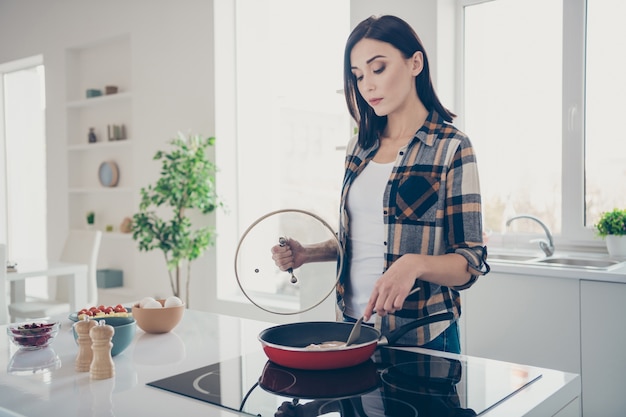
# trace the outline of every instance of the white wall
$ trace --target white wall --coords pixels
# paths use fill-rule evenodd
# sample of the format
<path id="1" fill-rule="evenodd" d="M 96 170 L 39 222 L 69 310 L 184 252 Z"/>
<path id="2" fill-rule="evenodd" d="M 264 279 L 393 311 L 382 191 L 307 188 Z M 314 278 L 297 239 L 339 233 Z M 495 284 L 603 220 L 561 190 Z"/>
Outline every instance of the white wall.
<path id="1" fill-rule="evenodd" d="M 214 135 L 213 98 L 213 9 L 211 0 L 146 0 L 93 2 L 80 0 L 32 0 L 25 2 L 9 0 L 0 0 L 0 63 L 7 62 L 42 53 L 46 70 L 47 106 L 48 242 L 49 256 L 55 258 L 60 256 L 61 244 L 68 230 L 67 167 L 65 112 L 66 93 L 65 48 L 77 47 L 122 34 L 130 34 L 131 41 L 133 98 L 134 177 L 137 190 L 155 181 L 159 166 L 151 159 L 156 149 L 161 149 L 179 130 Z M 163 255 L 154 251 L 147 254 L 128 254 L 137 258 L 136 267 L 124 277 L 137 295 L 170 294 Z M 208 282 L 215 278 L 211 251 L 197 262 L 193 281 L 194 289 L 191 304 L 200 305 L 208 289 Z"/>

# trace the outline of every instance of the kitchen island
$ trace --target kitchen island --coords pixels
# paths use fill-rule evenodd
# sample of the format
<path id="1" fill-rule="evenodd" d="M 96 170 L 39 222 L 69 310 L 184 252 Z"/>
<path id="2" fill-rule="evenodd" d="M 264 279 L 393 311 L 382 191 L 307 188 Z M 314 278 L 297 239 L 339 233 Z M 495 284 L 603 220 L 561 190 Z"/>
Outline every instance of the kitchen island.
<path id="1" fill-rule="evenodd" d="M 147 334 L 138 328 L 133 342 L 126 350 L 114 358 L 115 378 L 91 381 L 89 372 L 79 373 L 74 370 L 74 363 L 78 350 L 72 335 L 72 321 L 63 317 L 61 331 L 50 347 L 38 351 L 20 352 L 8 339 L 5 325 L 0 330 L 0 416 L 4 416 L 2 408 L 24 416 L 167 416 L 171 415 L 200 416 L 270 415 L 283 404 L 295 400 L 286 396 L 279 396 L 254 388 L 266 371 L 267 362 L 257 338 L 258 333 L 273 324 L 197 311 L 187 310 L 182 321 L 172 332 L 164 334 Z M 549 416 L 567 417 L 580 415 L 580 377 L 576 374 L 461 355 L 454 355 L 419 349 L 385 349 L 388 355 L 418 354 L 430 361 L 455 367 L 458 378 L 453 380 L 453 390 L 461 408 L 476 409 L 479 415 L 488 417 Z M 168 388 L 158 387 L 160 381 L 174 381 L 174 387 L 184 385 L 171 377 L 201 371 L 191 383 L 204 397 L 216 394 L 223 407 Z M 201 384 L 201 379 L 218 374 L 218 387 L 209 389 Z M 228 404 L 241 404 L 249 400 L 242 414 Z M 306 406 L 308 400 L 301 396 L 299 404 Z M 336 412 L 328 415 L 343 415 Z"/>

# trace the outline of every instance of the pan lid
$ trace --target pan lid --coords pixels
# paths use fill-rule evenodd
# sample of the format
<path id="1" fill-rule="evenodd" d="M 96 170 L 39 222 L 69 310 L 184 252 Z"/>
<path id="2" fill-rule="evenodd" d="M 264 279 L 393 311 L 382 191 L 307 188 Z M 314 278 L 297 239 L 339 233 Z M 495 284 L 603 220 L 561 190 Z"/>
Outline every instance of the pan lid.
<path id="1" fill-rule="evenodd" d="M 250 225 L 240 238 L 235 257 L 235 275 L 240 288 L 248 300 L 261 309 L 271 313 L 284 315 L 297 314 L 310 310 L 318 306 L 334 292 L 343 262 L 343 252 L 333 228 L 319 216 L 308 211 L 297 209 L 282 209 L 265 214 Z M 304 246 L 331 240 L 337 246 L 338 262 L 325 262 L 307 263 L 292 271 L 282 271 L 275 265 L 271 252 L 272 247 L 279 244 L 288 244 L 291 238 Z"/>

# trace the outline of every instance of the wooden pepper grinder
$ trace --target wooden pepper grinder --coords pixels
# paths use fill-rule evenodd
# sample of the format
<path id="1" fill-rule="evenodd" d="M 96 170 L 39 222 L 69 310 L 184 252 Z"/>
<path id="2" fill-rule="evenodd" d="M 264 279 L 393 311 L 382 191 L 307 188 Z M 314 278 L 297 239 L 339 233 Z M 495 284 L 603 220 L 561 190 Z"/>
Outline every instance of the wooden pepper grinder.
<path id="1" fill-rule="evenodd" d="M 79 351 L 75 363 L 75 370 L 79 372 L 86 372 L 90 370 L 90 368 L 93 356 L 92 347 L 92 341 L 90 335 L 90 329 L 96 325 L 96 322 L 86 316 L 81 320 L 73 324 L 77 334 L 77 342 L 79 347 Z"/>
<path id="2" fill-rule="evenodd" d="M 97 325 L 91 328 L 89 332 L 92 342 L 93 358 L 90 367 L 91 378 L 96 380 L 111 378 L 115 375 L 115 366 L 111 354 L 111 349 L 113 345 L 111 341 L 115 331 L 113 327 L 106 324 L 105 320 L 100 320 Z"/>

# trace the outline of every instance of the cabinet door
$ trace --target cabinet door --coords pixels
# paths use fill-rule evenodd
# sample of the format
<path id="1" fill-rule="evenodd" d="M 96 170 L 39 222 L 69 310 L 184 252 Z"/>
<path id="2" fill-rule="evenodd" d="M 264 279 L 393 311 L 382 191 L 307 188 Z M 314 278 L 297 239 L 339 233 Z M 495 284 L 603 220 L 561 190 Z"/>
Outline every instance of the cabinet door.
<path id="1" fill-rule="evenodd" d="M 624 358 L 626 351 L 626 331 L 624 305 L 626 301 L 626 284 L 589 281 L 581 281 L 581 317 L 583 416 L 605 417 L 623 416 L 626 412 L 626 362 Z"/>
<path id="2" fill-rule="evenodd" d="M 579 281 L 575 279 L 564 279 L 533 276 L 500 274 L 493 271 L 465 292 L 463 311 L 465 319 L 466 354 L 577 373 L 580 373 Z"/>

